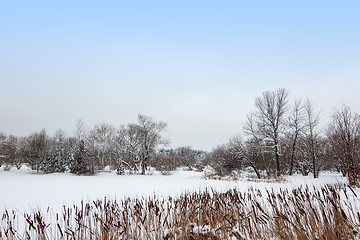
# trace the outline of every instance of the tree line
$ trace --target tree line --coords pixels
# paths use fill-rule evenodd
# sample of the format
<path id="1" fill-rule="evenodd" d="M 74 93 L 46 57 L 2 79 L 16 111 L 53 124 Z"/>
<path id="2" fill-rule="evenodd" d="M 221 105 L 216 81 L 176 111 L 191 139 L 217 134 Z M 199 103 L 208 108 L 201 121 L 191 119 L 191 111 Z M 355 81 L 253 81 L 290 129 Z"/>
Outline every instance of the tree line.
<path id="1" fill-rule="evenodd" d="M 340 109 L 334 109 L 330 123 L 325 127 L 319 126 L 320 114 L 315 109 L 313 103 L 308 99 L 297 98 L 293 101 L 289 102 L 289 91 L 283 88 L 273 91 L 265 91 L 261 96 L 256 98 L 255 103 L 256 110 L 249 114 L 243 128 L 243 137 L 238 136 L 232 138 L 226 143 L 215 148 L 208 156 L 208 161 L 222 174 L 226 174 L 236 169 L 251 168 L 259 178 L 261 175 L 276 176 L 283 174 L 291 175 L 296 172 L 307 175 L 311 172 L 316 179 L 321 170 L 335 170 L 342 172 L 344 176 L 348 176 L 351 182 L 355 181 L 359 172 L 360 154 L 360 118 L 358 114 L 351 111 L 349 107 L 345 105 Z"/>
<path id="2" fill-rule="evenodd" d="M 69 171 L 76 174 L 93 174 L 107 167 L 114 169 L 120 174 L 127 172 L 144 174 L 150 165 L 166 174 L 180 166 L 201 170 L 209 164 L 219 175 L 231 174 L 235 171 L 252 170 L 257 177 L 268 176 L 278 176 L 284 174 L 292 175 L 297 172 L 307 176 L 310 172 L 316 178 L 321 170 L 337 170 L 352 181 L 356 179 L 359 171 L 360 153 L 360 116 L 345 105 L 340 109 L 334 109 L 330 123 L 324 128 L 319 125 L 320 116 L 309 99 L 304 100 L 299 98 L 290 101 L 288 90 L 283 88 L 272 91 L 266 91 L 260 96 L 255 99 L 255 111 L 249 114 L 243 128 L 242 136 L 237 136 L 230 139 L 224 144 L 218 146 L 210 152 L 194 150 L 190 147 L 182 147 L 175 149 L 164 149 L 168 142 L 162 135 L 168 125 L 164 122 L 158 122 L 147 116 L 139 115 L 137 123 L 132 123 L 116 128 L 110 124 L 102 123 L 96 125 L 89 131 L 81 120 L 77 123 L 74 136 L 67 137 L 63 130 L 58 130 L 54 136 L 49 136 L 44 129 L 24 137 L 9 136 L 4 133 L 0 133 L 0 164 L 4 165 L 5 170 L 13 166 L 20 168 L 23 164 L 27 164 L 35 171 L 48 173 Z"/>
<path id="3" fill-rule="evenodd" d="M 202 151 L 196 151 L 188 147 L 180 147 L 176 149 L 164 149 L 159 147 L 166 146 L 169 141 L 161 135 L 166 129 L 167 123 L 154 121 L 150 116 L 138 115 L 138 122 L 120 126 L 118 128 L 106 123 L 97 124 L 89 131 L 82 120 L 77 122 L 74 136 L 67 137 L 64 131 L 60 129 L 56 132 L 54 136 L 49 136 L 45 129 L 31 134 L 25 137 L 8 136 L 4 133 L 0 133 L 0 166 L 3 165 L 5 170 L 9 170 L 12 166 L 19 168 L 24 164 L 28 165 L 37 172 L 49 173 L 70 171 L 72 173 L 80 175 L 92 175 L 107 168 L 117 171 L 118 175 L 126 172 L 144 174 L 150 165 L 166 174 L 173 170 L 181 165 L 189 168 L 194 167 L 201 157 L 206 153 Z"/>

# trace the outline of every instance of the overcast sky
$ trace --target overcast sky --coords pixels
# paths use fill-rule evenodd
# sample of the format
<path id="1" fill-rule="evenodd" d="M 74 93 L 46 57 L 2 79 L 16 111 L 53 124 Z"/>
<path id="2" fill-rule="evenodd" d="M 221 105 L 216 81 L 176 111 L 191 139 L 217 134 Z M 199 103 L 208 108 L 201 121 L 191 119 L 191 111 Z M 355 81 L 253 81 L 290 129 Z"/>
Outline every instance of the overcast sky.
<path id="1" fill-rule="evenodd" d="M 322 115 L 323 121 L 328 122 L 333 108 L 347 104 L 354 111 L 360 113 L 360 1 L 267 1 L 206 1 L 0 1 L 0 130 L 9 134 L 26 135 L 45 127 L 51 135 L 60 127 L 69 135 L 73 134 L 76 120 L 81 119 L 90 127 L 97 123 L 106 122 L 116 126 L 136 121 L 137 114 L 141 113 L 168 123 L 168 131 L 166 135 L 172 142 L 171 147 L 189 145 L 196 149 L 210 150 L 241 131 L 247 114 L 255 110 L 254 99 L 264 91 L 285 87 L 291 92 L 290 98 L 299 97 L 310 98 Z"/>

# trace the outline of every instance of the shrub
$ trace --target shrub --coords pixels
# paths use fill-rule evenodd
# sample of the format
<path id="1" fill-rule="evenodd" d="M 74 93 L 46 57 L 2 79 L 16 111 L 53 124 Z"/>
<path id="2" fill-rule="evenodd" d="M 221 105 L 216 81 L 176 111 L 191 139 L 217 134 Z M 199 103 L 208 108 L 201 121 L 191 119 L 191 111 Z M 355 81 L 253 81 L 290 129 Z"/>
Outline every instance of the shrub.
<path id="1" fill-rule="evenodd" d="M 157 156 L 154 162 L 154 166 L 156 170 L 161 172 L 164 175 L 170 175 L 172 172 L 176 170 L 176 168 L 180 166 L 180 162 L 178 158 L 173 156 Z"/>

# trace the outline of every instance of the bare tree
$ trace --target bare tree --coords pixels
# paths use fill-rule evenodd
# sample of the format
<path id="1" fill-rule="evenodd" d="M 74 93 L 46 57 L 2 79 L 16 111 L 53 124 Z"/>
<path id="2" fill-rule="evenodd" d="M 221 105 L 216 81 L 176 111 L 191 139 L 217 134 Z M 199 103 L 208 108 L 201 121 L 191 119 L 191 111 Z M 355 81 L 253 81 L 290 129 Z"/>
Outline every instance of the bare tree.
<path id="1" fill-rule="evenodd" d="M 164 175 L 170 175 L 176 168 L 180 166 L 180 160 L 173 149 L 160 149 L 155 155 L 153 158 L 151 158 L 149 163 L 158 171 L 159 171 Z"/>
<path id="2" fill-rule="evenodd" d="M 44 170 L 44 168 L 51 155 L 50 148 L 50 140 L 47 134 L 45 129 L 43 129 L 38 133 L 34 133 L 27 137 L 27 148 L 25 153 L 26 155 L 27 161 L 30 165 L 32 169 L 37 171 Z"/>
<path id="3" fill-rule="evenodd" d="M 84 142 L 87 136 L 87 133 L 88 131 L 86 126 L 83 120 L 79 120 L 76 122 L 75 137 L 78 141 L 84 140 Z"/>
<path id="4" fill-rule="evenodd" d="M 141 142 L 140 147 L 141 174 L 144 175 L 145 173 L 147 161 L 151 155 L 156 149 L 160 145 L 165 145 L 169 142 L 160 135 L 166 128 L 167 124 L 164 122 L 156 122 L 150 117 L 142 115 L 138 115 L 138 129 Z"/>
<path id="5" fill-rule="evenodd" d="M 251 122 L 247 124 L 245 128 L 247 133 L 254 137 L 261 142 L 271 143 L 271 146 L 276 166 L 276 174 L 280 176 L 280 154 L 280 144 L 281 134 L 283 133 L 286 121 L 285 116 L 289 108 L 288 105 L 288 91 L 283 88 L 273 91 L 265 91 L 261 97 L 257 97 L 255 101 L 255 105 L 257 110 L 254 114 L 250 115 Z"/>
<path id="6" fill-rule="evenodd" d="M 118 127 L 120 128 L 115 129 L 114 134 L 114 139 L 112 142 L 112 148 L 114 152 L 115 156 L 115 163 L 116 169 L 118 174 L 123 174 L 125 173 L 125 169 L 123 161 L 127 154 L 127 148 L 124 135 L 125 130 L 124 132 L 125 127 L 123 126 Z"/>
<path id="7" fill-rule="evenodd" d="M 7 170 L 9 170 L 11 166 L 20 166 L 17 164 L 19 160 L 18 140 L 18 138 L 12 135 L 10 135 L 7 137 L 6 144 L 6 151 L 7 157 L 5 162 Z"/>
<path id="8" fill-rule="evenodd" d="M 105 169 L 103 168 L 107 165 L 113 165 L 114 152 L 112 148 L 113 142 L 115 138 L 115 129 L 112 125 L 104 123 L 102 123 L 94 126 L 94 128 L 89 132 L 88 141 L 92 143 L 93 153 L 98 166 L 101 169 Z"/>
<path id="9" fill-rule="evenodd" d="M 286 133 L 288 141 L 289 144 L 288 149 L 290 153 L 289 160 L 289 175 L 292 175 L 294 170 L 294 163 L 298 146 L 298 140 L 300 135 L 306 127 L 305 120 L 305 106 L 301 99 L 296 99 L 294 103 L 294 105 L 288 118 L 288 124 L 287 122 L 288 127 Z"/>
<path id="10" fill-rule="evenodd" d="M 231 158 L 229 149 L 228 148 L 226 144 L 224 144 L 216 147 L 207 155 L 206 160 L 206 164 L 212 167 L 216 172 L 218 174 L 222 176 L 229 173 L 225 167 L 225 165 L 229 162 L 229 158 Z"/>
<path id="11" fill-rule="evenodd" d="M 259 170 L 259 163 L 264 161 L 259 161 L 259 157 L 255 155 L 260 154 L 261 154 L 261 151 L 253 151 L 253 146 L 257 147 L 260 145 L 256 142 L 254 145 L 250 145 L 252 144 L 250 140 L 248 140 L 245 144 L 241 138 L 242 137 L 236 136 L 238 137 L 234 137 L 229 140 L 229 146 L 230 150 L 233 154 L 235 157 L 236 162 L 235 163 L 247 166 L 249 166 L 253 169 L 256 174 L 256 175 L 259 179 L 261 176 Z"/>
<path id="12" fill-rule="evenodd" d="M 198 152 L 194 150 L 189 146 L 183 146 L 185 147 L 180 147 L 174 150 L 176 154 L 177 157 L 179 158 L 180 162 L 181 165 L 186 167 L 191 170 L 195 165 L 197 162 L 197 156 Z"/>
<path id="13" fill-rule="evenodd" d="M 332 154 L 338 161 L 340 170 L 342 171 L 344 176 L 348 173 L 348 177 L 351 184 L 353 184 L 356 179 L 356 170 L 359 166 L 360 158 L 360 115 L 352 113 L 350 108 L 346 105 L 340 110 L 334 110 L 332 117 L 332 122 L 329 127 L 327 132 L 331 150 Z"/>
<path id="14" fill-rule="evenodd" d="M 320 135 L 322 131 L 318 129 L 319 117 L 319 113 L 315 113 L 314 107 L 312 102 L 308 99 L 305 103 L 306 127 L 304 132 L 303 145 L 303 157 L 310 162 L 314 178 L 317 178 L 321 167 L 320 162 L 321 158 L 322 151 L 321 153 L 322 140 Z"/>

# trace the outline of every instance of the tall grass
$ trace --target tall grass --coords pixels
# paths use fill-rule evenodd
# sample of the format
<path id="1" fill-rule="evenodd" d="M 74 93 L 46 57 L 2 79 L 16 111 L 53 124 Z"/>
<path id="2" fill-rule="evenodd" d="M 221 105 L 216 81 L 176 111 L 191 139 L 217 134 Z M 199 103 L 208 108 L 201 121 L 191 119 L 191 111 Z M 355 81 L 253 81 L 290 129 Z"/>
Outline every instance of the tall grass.
<path id="1" fill-rule="evenodd" d="M 355 191 L 349 187 L 342 185 L 327 185 L 320 188 L 301 187 L 293 190 L 288 189 L 276 191 L 270 189 L 263 191 L 251 188 L 246 192 L 240 192 L 234 189 L 223 193 L 210 190 L 204 192 L 184 194 L 177 198 L 160 199 L 156 197 L 127 199 L 117 201 L 106 199 L 89 202 L 82 202 L 77 206 L 68 207 L 64 206 L 62 211 L 54 214 L 48 209 L 44 212 L 38 211 L 22 215 L 15 211 L 4 211 L 1 217 L 0 239 L 360 239 L 360 213 L 356 210 L 360 203 Z"/>

